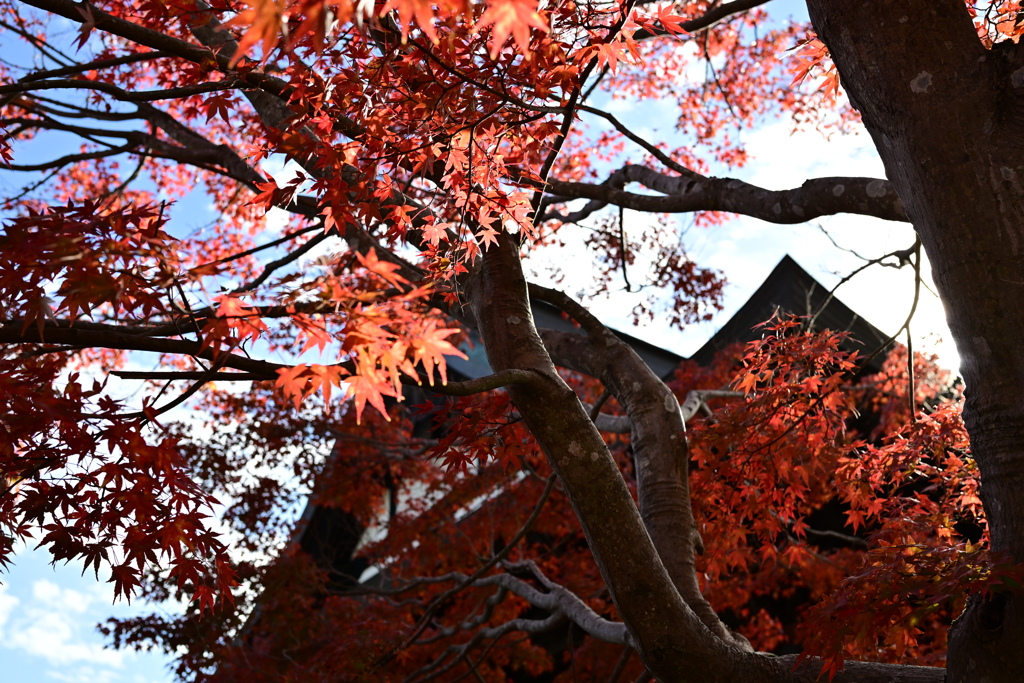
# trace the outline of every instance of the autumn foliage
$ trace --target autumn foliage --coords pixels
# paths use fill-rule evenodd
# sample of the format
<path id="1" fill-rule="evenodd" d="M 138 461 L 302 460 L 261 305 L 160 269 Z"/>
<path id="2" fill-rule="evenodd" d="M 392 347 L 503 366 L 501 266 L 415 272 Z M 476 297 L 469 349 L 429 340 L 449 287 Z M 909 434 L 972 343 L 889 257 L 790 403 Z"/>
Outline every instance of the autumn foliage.
<path id="1" fill-rule="evenodd" d="M 642 674 L 640 660 L 541 605 L 559 595 L 611 622 L 620 618 L 569 499 L 507 391 L 453 372 L 451 359 L 478 350 L 465 284 L 500 240 L 514 239 L 524 255 L 559 249 L 577 223 L 586 220 L 587 280 L 564 285 L 591 293 L 639 290 L 633 315 L 681 327 L 710 317 L 720 305 L 725 277 L 691 260 L 671 218 L 657 209 L 643 231 L 626 232 L 622 211 L 604 211 L 635 178 L 608 174 L 659 164 L 664 182 L 708 182 L 712 169 L 743 166 L 748 156 L 736 132 L 784 112 L 799 126 L 841 132 L 853 119 L 826 49 L 804 25 L 774 20 L 754 1 L 726 14 L 719 3 L 362 0 L 140 1 L 0 0 L 0 119 L 5 185 L 0 256 L 0 565 L 27 541 L 110 579 L 118 596 L 186 605 L 181 611 L 108 623 L 104 628 L 118 647 L 159 647 L 176 654 L 179 676 L 201 681 L 604 680 Z M 702 547 L 696 565 L 701 591 L 725 624 L 758 650 L 819 656 L 832 675 L 846 658 L 942 664 L 947 627 L 969 594 L 1019 589 L 1019 571 L 989 550 L 976 468 L 959 414 L 960 385 L 932 359 L 894 345 L 852 352 L 843 334 L 808 328 L 809 320 L 781 317 L 766 322 L 762 340 L 722 352 L 710 368 L 685 361 L 665 383 L 681 405 L 696 391 L 726 389 L 688 423 L 690 491 Z M 649 143 L 595 103 L 601 96 L 673 103 L 677 144 Z M 991 43 L 1019 39 L 1018 3 L 1006 1 L 975 12 L 979 34 Z M 594 378 L 563 369 L 562 377 L 586 405 L 622 418 L 624 408 Z M 330 555 L 302 535 L 327 518 L 360 542 Z M 601 433 L 633 496 L 637 495 L 631 434 Z M 199 228 L 177 209 L 201 194 L 215 220 Z M 694 223 L 711 229 L 731 217 L 713 203 L 695 210 Z M 880 373 L 863 371 L 873 353 L 888 354 Z M 56 31 L 58 15 L 76 26 L 71 36 Z"/>

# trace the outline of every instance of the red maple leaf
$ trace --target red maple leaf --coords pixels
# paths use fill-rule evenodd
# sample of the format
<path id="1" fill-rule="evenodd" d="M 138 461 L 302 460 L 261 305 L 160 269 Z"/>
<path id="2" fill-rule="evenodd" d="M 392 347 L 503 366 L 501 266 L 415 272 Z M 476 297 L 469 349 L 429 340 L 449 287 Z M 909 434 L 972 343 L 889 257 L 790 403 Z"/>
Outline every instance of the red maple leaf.
<path id="1" fill-rule="evenodd" d="M 535 28 L 544 32 L 550 30 L 538 10 L 538 3 L 533 0 L 492 0 L 477 25 L 478 30 L 491 26 L 490 53 L 491 58 L 495 59 L 509 36 L 513 36 L 522 54 L 528 58 L 530 54 L 530 29 Z"/>

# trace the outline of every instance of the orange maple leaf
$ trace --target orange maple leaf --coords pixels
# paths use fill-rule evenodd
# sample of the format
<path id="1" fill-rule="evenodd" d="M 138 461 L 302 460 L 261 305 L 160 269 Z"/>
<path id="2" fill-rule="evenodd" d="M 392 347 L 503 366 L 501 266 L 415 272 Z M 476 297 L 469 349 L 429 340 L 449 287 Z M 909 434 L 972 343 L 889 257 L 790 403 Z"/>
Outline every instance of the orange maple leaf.
<path id="1" fill-rule="evenodd" d="M 374 249 L 370 249 L 365 256 L 356 252 L 356 256 L 362 266 L 395 286 L 402 284 L 407 284 L 408 280 L 394 272 L 401 268 L 396 264 L 379 260 Z"/>
<path id="2" fill-rule="evenodd" d="M 276 45 L 284 25 L 284 3 L 280 0 L 247 0 L 248 9 L 243 11 L 229 21 L 225 23 L 224 27 L 237 26 L 245 26 L 249 27 L 239 41 L 237 52 L 231 57 L 230 66 L 234 67 L 247 53 L 252 46 L 258 43 L 262 43 L 263 58 L 266 59 Z"/>
<path id="3" fill-rule="evenodd" d="M 532 27 L 544 32 L 549 30 L 543 18 L 537 11 L 538 3 L 534 0 L 493 0 L 479 21 L 477 28 L 481 29 L 492 25 L 490 45 L 490 55 L 492 59 L 496 58 L 510 34 L 514 37 L 517 44 L 525 58 L 529 59 L 530 29 Z"/>
<path id="4" fill-rule="evenodd" d="M 216 313 L 217 317 L 226 318 L 232 318 L 247 317 L 253 313 L 252 307 L 246 304 L 238 298 L 230 295 L 219 296 L 218 307 Z"/>
<path id="5" fill-rule="evenodd" d="M 275 386 L 280 389 L 286 398 L 291 398 L 297 410 L 307 394 L 308 379 L 304 376 L 307 370 L 307 366 L 303 365 L 298 365 L 290 368 L 281 368 L 277 370 L 278 374 L 278 378 L 275 382 Z"/>
<path id="6" fill-rule="evenodd" d="M 403 41 L 406 39 L 414 21 L 428 38 L 434 43 L 438 42 L 436 31 L 433 24 L 435 16 L 433 7 L 434 3 L 429 0 L 389 0 L 380 11 L 379 16 L 383 16 L 392 10 L 397 10 L 402 34 Z"/>
<path id="7" fill-rule="evenodd" d="M 423 227 L 422 231 L 423 237 L 433 246 L 437 246 L 441 240 L 448 241 L 447 231 L 452 225 L 451 223 L 441 222 L 432 222 Z"/>
<path id="8" fill-rule="evenodd" d="M 315 346 L 322 355 L 326 346 L 333 343 L 334 339 L 327 330 L 320 316 L 311 317 L 300 314 L 292 316 L 293 320 L 300 329 L 299 339 L 304 335 L 306 339 L 300 351 L 300 355 L 304 353 Z"/>
<path id="9" fill-rule="evenodd" d="M 441 377 L 442 385 L 447 385 L 446 365 L 444 355 L 455 355 L 464 359 L 468 358 L 465 354 L 445 339 L 459 330 L 452 328 L 437 328 L 435 321 L 430 321 L 427 325 L 413 341 L 414 363 L 422 363 L 431 384 L 433 384 L 433 372 L 435 364 Z"/>
<path id="10" fill-rule="evenodd" d="M 477 239 L 481 242 L 485 250 L 492 244 L 496 246 L 498 245 L 497 237 L 500 233 L 489 226 L 476 234 Z"/>
<path id="11" fill-rule="evenodd" d="M 357 423 L 361 423 L 361 416 L 367 402 L 374 407 L 390 422 L 390 418 L 383 401 L 382 388 L 385 393 L 390 395 L 390 389 L 386 381 L 373 375 L 353 375 L 345 379 L 347 390 L 346 397 L 352 397 L 355 403 Z"/>
<path id="12" fill-rule="evenodd" d="M 685 18 L 672 13 L 673 5 L 666 5 L 659 8 L 657 12 L 657 17 L 658 21 L 664 29 L 670 33 L 677 35 L 690 33 L 681 25 L 687 20 Z"/>

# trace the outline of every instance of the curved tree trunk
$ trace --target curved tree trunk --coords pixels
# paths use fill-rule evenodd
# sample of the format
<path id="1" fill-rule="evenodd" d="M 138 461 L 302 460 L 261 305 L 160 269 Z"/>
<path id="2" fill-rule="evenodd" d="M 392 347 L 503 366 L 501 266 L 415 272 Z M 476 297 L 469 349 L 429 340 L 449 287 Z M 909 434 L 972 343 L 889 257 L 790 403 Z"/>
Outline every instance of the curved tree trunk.
<path id="1" fill-rule="evenodd" d="M 831 52 L 851 101 L 861 112 L 886 169 L 927 252 L 961 358 L 967 398 L 963 415 L 982 477 L 982 493 L 994 550 L 1007 552 L 1016 563 L 1024 560 L 1024 239 L 1024 45 L 1003 42 L 988 51 L 979 40 L 963 0 L 807 0 L 814 27 Z M 975 600 L 950 632 L 949 683 L 1018 683 L 1024 673 L 1024 598 L 999 594 L 987 601 Z"/>
<path id="2" fill-rule="evenodd" d="M 731 656 L 739 652 L 716 637 L 687 605 L 675 587 L 650 537 L 626 485 L 602 438 L 574 392 L 561 380 L 533 323 L 526 282 L 521 266 L 515 237 L 504 233 L 485 253 L 465 283 L 467 297 L 485 345 L 489 362 L 495 372 L 511 368 L 533 371 L 536 382 L 508 387 L 509 395 L 562 481 L 605 582 L 644 663 L 661 681 L 728 682 L 742 680 L 753 682 L 774 680 L 770 665 Z"/>
<path id="3" fill-rule="evenodd" d="M 533 373 L 534 381 L 509 385 L 508 393 L 558 475 L 579 519 L 601 574 L 629 632 L 629 644 L 636 648 L 649 671 L 663 683 L 810 683 L 817 680 L 820 669 L 814 661 L 795 672 L 793 658 L 779 658 L 747 651 L 715 635 L 680 595 L 599 432 L 573 391 L 561 380 L 533 323 L 527 289 L 514 236 L 505 234 L 485 253 L 464 282 L 466 295 L 484 342 L 490 364 L 495 371 L 515 368 Z M 944 677 L 943 669 L 851 662 L 835 683 L 939 683 Z"/>
<path id="4" fill-rule="evenodd" d="M 695 555 L 703 546 L 694 519 L 689 491 L 688 467 L 689 457 L 682 414 L 674 395 L 633 350 L 598 322 L 597 329 L 587 329 L 588 336 L 542 329 L 541 335 L 555 364 L 598 378 L 624 408 L 631 424 L 631 444 L 635 461 L 639 511 L 653 543 L 681 597 L 708 629 L 723 641 L 743 650 L 752 651 L 749 643 L 742 635 L 732 632 L 721 621 L 701 592 L 697 578 Z"/>

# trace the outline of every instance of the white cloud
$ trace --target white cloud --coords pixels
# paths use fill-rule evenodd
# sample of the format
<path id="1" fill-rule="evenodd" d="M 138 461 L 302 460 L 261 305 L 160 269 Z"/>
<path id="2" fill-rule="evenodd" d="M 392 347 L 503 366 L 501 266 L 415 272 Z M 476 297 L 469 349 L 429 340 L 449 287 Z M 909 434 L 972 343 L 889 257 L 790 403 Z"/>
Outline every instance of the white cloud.
<path id="1" fill-rule="evenodd" d="M 18 598 L 8 594 L 8 587 L 4 585 L 0 585 L 0 643 L 4 638 L 4 627 L 7 621 L 20 602 Z"/>
<path id="2" fill-rule="evenodd" d="M 88 623 L 83 617 L 97 598 L 99 591 L 92 595 L 61 586 L 48 580 L 42 579 L 32 583 L 33 601 L 19 610 L 17 598 L 0 593 L 0 625 L 7 621 L 3 634 L 2 646 L 44 659 L 53 666 L 74 663 L 88 663 L 111 667 L 121 667 L 125 653 L 104 648 L 100 643 L 87 641 L 82 634 Z"/>
<path id="3" fill-rule="evenodd" d="M 712 228 L 691 230 L 685 236 L 686 249 L 699 265 L 721 270 L 728 280 L 723 310 L 712 323 L 694 324 L 681 331 L 667 329 L 662 319 L 634 329 L 627 314 L 639 299 L 622 291 L 587 303 L 602 320 L 613 326 L 684 355 L 692 354 L 753 294 L 784 255 L 789 254 L 825 287 L 832 287 L 864 262 L 833 245 L 818 227 L 820 223 L 841 246 L 872 258 L 913 245 L 914 235 L 910 225 L 854 215 L 838 215 L 802 225 L 777 225 L 744 216 Z M 713 174 L 726 174 L 769 189 L 794 189 L 810 178 L 833 176 L 885 177 L 884 169 L 868 134 L 834 135 L 827 140 L 815 130 L 792 134 L 792 121 L 780 120 L 743 133 L 743 139 L 752 160 L 744 169 L 713 169 Z M 913 299 L 913 270 L 872 267 L 838 289 L 837 297 L 888 335 L 894 332 L 904 323 Z M 912 327 L 915 349 L 936 351 L 945 366 L 956 369 L 960 361 L 950 337 L 941 302 L 924 287 Z M 531 253 L 528 265 L 544 283 L 549 268 L 556 267 L 567 277 L 563 287 L 576 287 L 589 281 L 590 260 L 582 243 L 586 231 L 568 228 L 562 233 L 568 248 Z M 642 116 L 640 108 L 624 118 L 626 125 L 643 126 L 656 117 Z M 627 230 L 642 230 L 646 219 L 633 212 L 627 212 Z M 656 112 L 659 102 L 644 102 L 644 112 Z M 921 271 L 930 286 L 930 267 L 925 260 Z"/>
<path id="4" fill-rule="evenodd" d="M 97 669 L 87 666 L 81 666 L 69 671 L 70 670 L 47 670 L 47 676 L 63 683 L 113 683 L 119 680 L 118 674 L 112 670 Z"/>
<path id="5" fill-rule="evenodd" d="M 67 588 L 63 588 L 56 583 L 43 579 L 34 582 L 32 588 L 35 599 L 44 605 L 77 613 L 84 613 L 95 598 L 82 592 Z"/>

